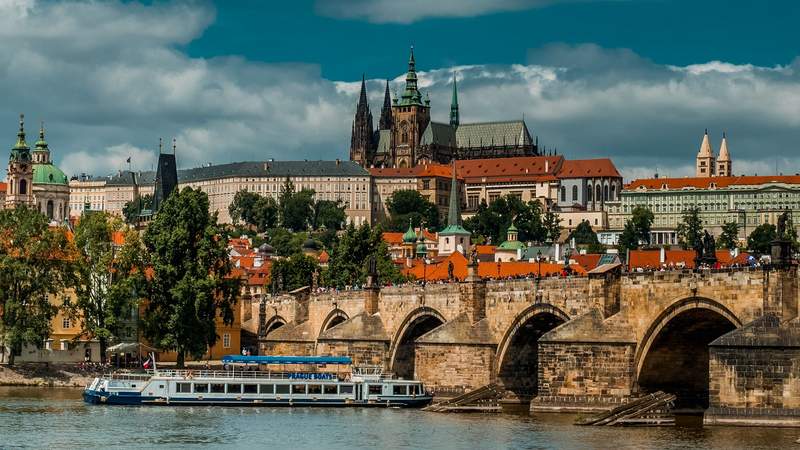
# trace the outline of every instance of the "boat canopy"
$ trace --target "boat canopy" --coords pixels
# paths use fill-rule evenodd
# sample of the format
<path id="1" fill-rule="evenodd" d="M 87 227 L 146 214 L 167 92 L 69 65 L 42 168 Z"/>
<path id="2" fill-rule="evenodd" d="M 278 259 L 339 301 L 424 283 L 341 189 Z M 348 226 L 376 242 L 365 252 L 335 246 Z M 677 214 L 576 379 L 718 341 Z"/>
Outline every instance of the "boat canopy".
<path id="1" fill-rule="evenodd" d="M 223 364 L 315 364 L 352 364 L 352 360 L 350 357 L 332 356 L 254 356 L 232 355 L 227 355 L 222 358 Z"/>

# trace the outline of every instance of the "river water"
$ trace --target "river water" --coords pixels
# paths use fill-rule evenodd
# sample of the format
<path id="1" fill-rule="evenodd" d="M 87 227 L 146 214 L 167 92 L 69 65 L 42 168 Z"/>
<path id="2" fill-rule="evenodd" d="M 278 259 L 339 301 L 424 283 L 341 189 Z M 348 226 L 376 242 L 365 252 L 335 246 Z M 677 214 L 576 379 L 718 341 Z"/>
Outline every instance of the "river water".
<path id="1" fill-rule="evenodd" d="M 428 413 L 416 410 L 378 409 L 167 407 L 117 407 L 84 405 L 77 389 L 12 388 L 0 387 L 0 448 L 75 449 L 110 448 L 199 448 L 354 449 L 515 449 L 735 449 L 800 448 L 796 441 L 800 435 L 800 429 L 743 428 L 732 427 L 684 428 L 609 428 L 572 426 L 575 416 L 547 414 L 535 417 L 511 415 L 465 415 Z"/>

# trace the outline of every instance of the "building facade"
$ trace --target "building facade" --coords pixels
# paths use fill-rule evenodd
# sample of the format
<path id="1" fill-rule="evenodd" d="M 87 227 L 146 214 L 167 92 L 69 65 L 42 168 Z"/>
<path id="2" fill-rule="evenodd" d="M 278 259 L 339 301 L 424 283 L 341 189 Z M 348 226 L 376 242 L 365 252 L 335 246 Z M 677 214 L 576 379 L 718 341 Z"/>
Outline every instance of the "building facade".
<path id="1" fill-rule="evenodd" d="M 20 126 L 16 143 L 11 149 L 7 173 L 6 190 L 3 203 L 6 208 L 12 208 L 22 205 L 37 209 L 51 221 L 62 222 L 68 218 L 69 190 L 67 178 L 61 170 L 52 163 L 49 146 L 45 139 L 44 125 L 40 130 L 39 137 L 32 152 L 26 141 L 26 136 L 24 128 L 24 115 L 20 115 Z"/>
<path id="2" fill-rule="evenodd" d="M 739 226 L 739 235 L 743 240 L 758 226 L 764 223 L 777 224 L 778 216 L 788 211 L 792 217 L 800 217 L 800 175 L 748 176 L 639 179 L 626 185 L 619 202 L 609 203 L 610 239 L 619 234 L 636 206 L 648 207 L 654 215 L 651 243 L 659 245 L 677 244 L 676 228 L 682 221 L 682 214 L 690 208 L 697 207 L 705 229 L 716 236 L 720 233 L 723 225 L 728 222 L 736 222 Z"/>
<path id="3" fill-rule="evenodd" d="M 427 93 L 423 95 L 419 89 L 413 46 L 410 53 L 404 89 L 400 95 L 391 96 L 387 80 L 378 128 L 374 129 L 366 91 L 365 80 L 362 76 L 361 89 L 351 132 L 350 159 L 365 167 L 407 168 L 431 162 L 448 164 L 453 159 L 501 158 L 505 157 L 534 156 L 539 154 L 537 145 L 523 120 L 461 124 L 459 111 L 456 78 L 454 73 L 449 123 L 439 123 L 431 121 L 431 103 Z"/>
<path id="4" fill-rule="evenodd" d="M 340 201 L 345 208 L 347 220 L 358 225 L 372 222 L 370 201 L 371 185 L 370 173 L 353 162 L 345 161 L 268 161 L 241 162 L 177 170 L 178 189 L 189 187 L 202 190 L 209 196 L 210 211 L 219 213 L 219 223 L 231 223 L 228 208 L 237 192 L 245 190 L 278 199 L 282 187 L 287 179 L 292 182 L 296 191 L 306 188 L 315 190 L 317 200 Z M 103 178 L 86 177 L 73 179 L 70 183 L 71 196 L 70 213 L 77 217 L 86 209 L 108 211 L 120 215 L 125 204 L 139 195 L 153 194 L 156 174 L 151 172 L 121 172 L 113 177 Z"/>
<path id="5" fill-rule="evenodd" d="M 413 167 L 403 168 L 370 168 L 372 199 L 371 203 L 373 224 L 389 218 L 387 203 L 394 192 L 402 190 L 416 190 L 428 201 L 436 205 L 438 209 L 440 222 L 444 223 L 448 216 L 450 199 L 452 168 L 441 164 L 424 164 Z M 465 205 L 464 183 L 463 178 L 457 175 L 458 195 L 458 201 L 461 206 Z"/>

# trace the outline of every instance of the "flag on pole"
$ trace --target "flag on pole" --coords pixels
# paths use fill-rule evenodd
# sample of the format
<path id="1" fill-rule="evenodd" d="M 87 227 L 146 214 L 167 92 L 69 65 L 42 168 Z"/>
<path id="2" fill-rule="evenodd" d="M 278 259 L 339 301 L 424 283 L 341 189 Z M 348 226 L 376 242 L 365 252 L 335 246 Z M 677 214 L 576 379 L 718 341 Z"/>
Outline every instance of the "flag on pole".
<path id="1" fill-rule="evenodd" d="M 152 360 L 151 356 L 148 356 L 148 358 L 143 364 L 143 368 L 146 369 L 151 369 L 152 367 Z"/>

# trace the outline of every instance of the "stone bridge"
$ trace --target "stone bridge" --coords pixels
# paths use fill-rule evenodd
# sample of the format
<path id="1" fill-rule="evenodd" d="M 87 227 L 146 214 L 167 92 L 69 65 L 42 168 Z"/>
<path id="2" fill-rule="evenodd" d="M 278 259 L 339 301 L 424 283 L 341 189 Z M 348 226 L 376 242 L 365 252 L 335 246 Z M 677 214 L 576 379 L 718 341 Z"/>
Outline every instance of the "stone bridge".
<path id="1" fill-rule="evenodd" d="M 252 328 L 257 327 L 261 354 L 350 355 L 357 364 L 378 364 L 400 377 L 421 379 L 437 393 L 456 393 L 497 381 L 507 389 L 509 401 L 530 402 L 533 411 L 584 411 L 605 409 L 647 392 L 662 390 L 678 394 L 678 407 L 707 409 L 706 421 L 735 422 L 800 419 L 800 333 L 798 325 L 798 273 L 796 267 L 691 272 L 679 271 L 622 274 L 619 267 L 591 271 L 587 277 L 550 278 L 487 282 L 471 274 L 463 283 L 412 285 L 325 294 L 274 297 L 253 305 Z"/>

